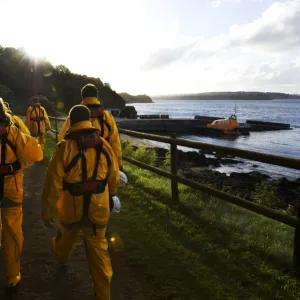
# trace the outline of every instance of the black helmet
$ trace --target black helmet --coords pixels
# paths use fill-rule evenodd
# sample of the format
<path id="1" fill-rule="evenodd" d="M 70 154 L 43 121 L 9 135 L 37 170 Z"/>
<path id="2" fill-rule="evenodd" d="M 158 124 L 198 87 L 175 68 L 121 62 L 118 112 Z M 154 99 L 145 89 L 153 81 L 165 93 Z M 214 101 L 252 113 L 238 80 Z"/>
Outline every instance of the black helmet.
<path id="1" fill-rule="evenodd" d="M 82 105 L 77 105 L 73 107 L 72 107 L 69 113 L 70 123 L 71 126 L 79 122 L 84 121 L 89 121 L 90 119 L 90 111 L 86 106 Z"/>

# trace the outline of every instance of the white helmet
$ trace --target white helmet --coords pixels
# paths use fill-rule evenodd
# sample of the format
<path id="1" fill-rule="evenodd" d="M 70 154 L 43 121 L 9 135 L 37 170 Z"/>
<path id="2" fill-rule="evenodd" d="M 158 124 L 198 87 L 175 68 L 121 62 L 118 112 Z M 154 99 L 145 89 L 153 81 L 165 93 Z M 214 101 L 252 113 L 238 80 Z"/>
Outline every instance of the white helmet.
<path id="1" fill-rule="evenodd" d="M 118 197 L 117 196 L 113 196 L 112 198 L 113 202 L 113 207 L 111 211 L 111 215 L 120 213 L 121 203 Z"/>
<path id="2" fill-rule="evenodd" d="M 50 130 L 49 129 L 46 133 L 46 136 L 50 138 L 51 138 L 56 134 L 54 133 Z"/>
<path id="3" fill-rule="evenodd" d="M 119 183 L 117 187 L 119 188 L 126 187 L 128 183 L 128 181 L 127 177 L 125 173 L 121 171 L 119 171 L 120 179 Z"/>

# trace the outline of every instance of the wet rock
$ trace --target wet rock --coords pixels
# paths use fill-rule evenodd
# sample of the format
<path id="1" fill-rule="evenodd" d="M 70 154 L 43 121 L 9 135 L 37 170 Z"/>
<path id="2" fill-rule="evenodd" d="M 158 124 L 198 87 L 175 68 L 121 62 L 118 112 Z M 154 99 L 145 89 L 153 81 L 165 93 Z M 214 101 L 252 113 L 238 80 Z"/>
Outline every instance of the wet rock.
<path id="1" fill-rule="evenodd" d="M 237 161 L 232 159 L 227 156 L 223 156 L 219 155 L 215 157 L 209 158 L 201 151 L 191 151 L 185 152 L 178 149 L 178 167 L 182 170 L 183 176 L 197 182 L 211 184 L 217 188 L 228 192 L 250 201 L 253 201 L 253 193 L 259 188 L 262 183 L 267 182 L 274 187 L 275 196 L 276 199 L 270 207 L 277 209 L 288 209 L 288 207 L 295 207 L 300 200 L 300 178 L 294 181 L 291 181 L 284 177 L 283 177 L 278 180 L 272 179 L 269 175 L 263 174 L 257 171 L 253 171 L 248 173 L 243 173 L 233 172 L 229 175 L 210 169 L 213 167 L 218 167 L 222 164 L 242 163 L 241 161 Z M 165 159 L 168 149 L 158 147 L 154 147 L 157 155 L 160 159 L 157 164 L 159 168 L 162 160 Z M 139 147 L 132 147 L 136 150 Z M 258 165 L 253 165 L 253 167 L 258 167 Z"/>
<path id="2" fill-rule="evenodd" d="M 278 184 L 279 188 L 285 190 L 292 190 L 297 189 L 300 185 L 297 181 L 289 181 L 287 178 L 283 177 L 284 178 L 279 179 Z"/>
<path id="3" fill-rule="evenodd" d="M 136 119 L 137 117 L 137 112 L 134 106 L 125 106 L 122 110 L 119 117 L 122 118 Z"/>
<path id="4" fill-rule="evenodd" d="M 242 163 L 244 162 L 228 158 L 222 158 L 218 160 L 221 164 L 226 165 L 230 165 Z"/>
<path id="5" fill-rule="evenodd" d="M 230 187 L 238 189 L 243 188 L 247 188 L 247 184 L 244 183 L 244 182 L 237 180 L 233 178 L 228 177 L 223 180 L 223 186 L 230 186 Z"/>
<path id="6" fill-rule="evenodd" d="M 266 180 L 270 178 L 270 176 L 256 171 L 253 171 L 248 174 L 253 178 L 257 178 L 256 179 L 261 181 L 263 180 Z"/>
<path id="7" fill-rule="evenodd" d="M 219 161 L 213 158 L 207 158 L 207 162 L 209 166 L 210 165 L 214 167 L 219 167 L 222 165 L 218 162 Z"/>

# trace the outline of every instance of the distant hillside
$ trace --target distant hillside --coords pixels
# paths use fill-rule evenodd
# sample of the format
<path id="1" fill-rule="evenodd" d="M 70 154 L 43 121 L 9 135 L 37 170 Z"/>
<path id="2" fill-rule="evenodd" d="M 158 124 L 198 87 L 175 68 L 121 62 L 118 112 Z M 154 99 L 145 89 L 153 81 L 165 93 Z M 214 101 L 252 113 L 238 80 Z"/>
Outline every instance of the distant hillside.
<path id="1" fill-rule="evenodd" d="M 157 100 L 262 100 L 283 99 L 300 99 L 300 95 L 294 95 L 282 93 L 274 93 L 270 92 L 266 93 L 262 92 L 253 92 L 239 91 L 237 92 L 212 92 L 193 94 L 182 94 L 170 95 L 152 96 L 152 99 Z"/>
<path id="2" fill-rule="evenodd" d="M 152 99 L 147 95 L 138 95 L 134 96 L 127 93 L 119 93 L 120 96 L 124 99 L 126 103 L 153 103 Z"/>
<path id="3" fill-rule="evenodd" d="M 29 57 L 23 49 L 18 49 L 10 47 L 2 47 L 0 44 L 0 96 L 5 100 L 10 102 L 14 110 L 24 114 L 29 104 L 31 97 L 35 95 L 43 95 L 46 100 L 42 103 L 51 114 L 59 108 L 66 114 L 71 107 L 81 102 L 81 88 L 88 83 L 92 83 L 96 85 L 99 91 L 99 98 L 104 106 L 110 108 L 124 108 L 126 104 L 124 100 L 107 84 L 102 82 L 100 78 L 90 77 L 84 75 L 72 73 L 68 68 L 62 65 L 54 66 L 45 59 L 41 59 L 36 62 L 33 58 Z M 56 101 L 60 102 L 60 107 L 56 106 Z"/>

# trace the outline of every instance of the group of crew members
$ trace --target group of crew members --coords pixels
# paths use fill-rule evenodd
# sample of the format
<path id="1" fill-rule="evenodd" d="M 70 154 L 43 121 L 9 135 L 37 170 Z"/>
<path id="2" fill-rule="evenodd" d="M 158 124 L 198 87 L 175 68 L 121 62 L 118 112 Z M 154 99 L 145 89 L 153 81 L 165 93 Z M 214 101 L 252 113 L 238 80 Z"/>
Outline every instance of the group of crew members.
<path id="1" fill-rule="evenodd" d="M 81 90 L 82 103 L 72 107 L 67 118 L 58 135 L 58 143 L 53 151 L 48 167 L 41 196 L 41 215 L 45 226 L 49 228 L 56 226 L 54 221 L 57 216 L 58 221 L 56 237 L 51 239 L 51 249 L 60 264 L 65 265 L 75 248 L 77 239 L 80 233 L 83 237 L 94 290 L 94 298 L 98 300 L 105 300 L 110 299 L 110 285 L 113 272 L 108 251 L 108 242 L 106 236 L 106 230 L 110 215 L 120 212 L 121 203 L 117 195 L 117 189 L 127 184 L 127 177 L 123 171 L 122 156 L 122 151 L 118 129 L 111 113 L 104 109 L 98 98 L 98 88 L 92 84 L 87 84 Z M 0 228 L 1 232 L 0 243 L 2 249 L 5 286 L 10 289 L 15 288 L 21 280 L 20 265 L 24 238 L 22 231 L 23 212 L 22 208 L 23 194 L 23 170 L 42 160 L 47 135 L 52 137 L 51 125 L 45 108 L 41 105 L 38 97 L 33 97 L 32 102 L 27 111 L 25 123 L 13 113 L 8 103 L 0 98 L 0 201 L 1 217 Z"/>

